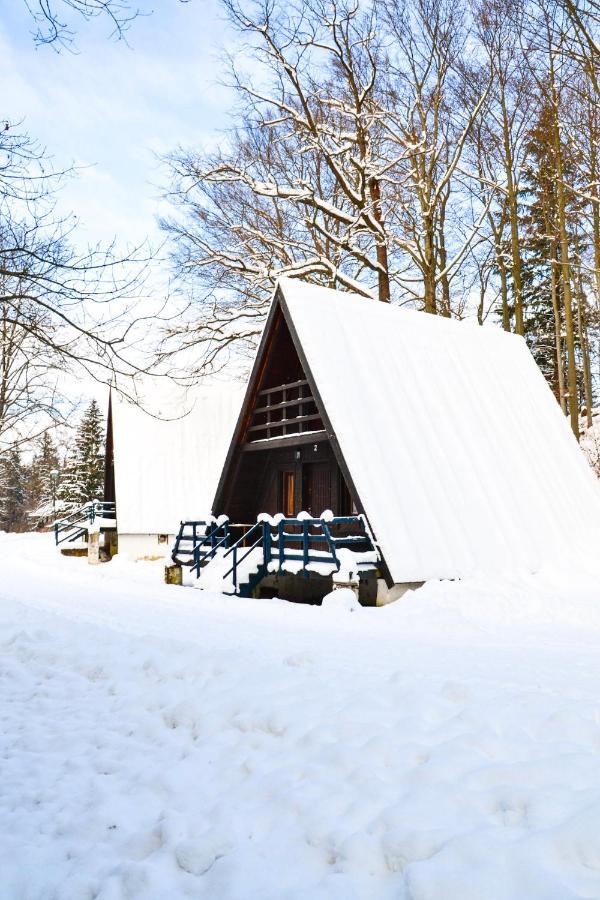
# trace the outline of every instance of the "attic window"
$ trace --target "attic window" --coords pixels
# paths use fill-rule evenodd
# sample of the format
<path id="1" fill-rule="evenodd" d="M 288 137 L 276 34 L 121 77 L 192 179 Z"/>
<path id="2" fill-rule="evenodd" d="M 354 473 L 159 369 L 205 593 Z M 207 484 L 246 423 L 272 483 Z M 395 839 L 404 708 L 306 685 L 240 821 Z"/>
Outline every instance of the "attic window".
<path id="1" fill-rule="evenodd" d="M 266 388 L 258 392 L 256 403 L 248 430 L 248 438 L 249 442 L 319 430 L 324 427 L 307 380 L 303 379 L 290 383 Z"/>

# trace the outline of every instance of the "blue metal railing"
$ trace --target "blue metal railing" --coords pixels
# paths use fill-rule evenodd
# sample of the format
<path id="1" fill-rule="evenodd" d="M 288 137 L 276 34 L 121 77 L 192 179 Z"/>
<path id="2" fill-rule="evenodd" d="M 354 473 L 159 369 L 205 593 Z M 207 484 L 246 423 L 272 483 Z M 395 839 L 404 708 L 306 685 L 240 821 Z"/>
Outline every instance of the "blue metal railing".
<path id="1" fill-rule="evenodd" d="M 232 554 L 232 567 L 225 573 L 224 578 L 232 574 L 232 580 L 235 592 L 237 591 L 238 583 L 238 567 L 249 555 L 257 546 L 262 546 L 264 551 L 266 545 L 265 530 L 270 527 L 267 523 L 257 522 L 230 547 L 223 556 L 226 557 Z M 246 546 L 246 542 L 256 535 L 258 536 L 251 545 Z M 243 548 L 246 552 L 242 555 L 238 557 L 238 551 Z M 265 553 L 263 552 L 263 561 L 262 565 L 265 565 Z"/>
<path id="2" fill-rule="evenodd" d="M 351 545 L 366 544 L 368 550 L 376 549 L 363 516 L 345 516 L 328 519 L 317 518 L 307 519 L 288 518 L 280 520 L 276 527 L 276 546 L 280 572 L 285 561 L 301 561 L 304 571 L 310 563 L 324 562 L 334 564 L 338 571 L 340 564 L 336 550 L 342 545 L 347 546 Z M 331 528 L 345 526 L 350 529 L 360 527 L 362 534 L 350 533 L 334 535 Z M 318 555 L 312 555 L 311 550 L 324 543 L 327 550 L 320 550 Z M 293 546 L 288 548 L 288 544 L 301 544 L 301 552 L 295 553 Z M 290 532 L 285 529 L 291 527 L 301 527 L 301 532 Z M 320 529 L 319 533 L 311 533 L 310 529 Z"/>
<path id="3" fill-rule="evenodd" d="M 227 527 L 223 536 L 219 538 L 214 529 L 208 536 L 208 540 L 205 543 L 197 544 L 193 547 L 193 559 L 191 571 L 196 573 L 197 579 L 200 575 L 200 570 L 204 562 L 213 558 L 216 554 L 218 549 L 222 548 L 226 549 L 229 545 L 230 535 Z"/>
<path id="4" fill-rule="evenodd" d="M 87 503 L 77 510 L 73 511 L 69 515 L 58 520 L 54 524 L 55 542 L 57 546 L 64 542 L 73 542 L 87 533 L 90 525 L 94 523 L 97 518 L 116 520 L 116 503 L 94 500 Z"/>
<path id="5" fill-rule="evenodd" d="M 220 523 L 203 520 L 189 520 L 180 522 L 180 528 L 171 555 L 174 563 L 191 565 L 191 570 L 196 572 L 196 577 L 200 576 L 200 569 L 205 561 L 215 556 L 217 549 L 229 546 L 230 536 L 229 524 L 227 520 Z M 181 555 L 187 556 L 187 560 L 181 560 Z M 192 560 L 190 564 L 190 556 Z"/>
<path id="6" fill-rule="evenodd" d="M 191 568 L 199 578 L 203 564 L 214 557 L 220 549 L 224 550 L 223 559 L 231 558 L 231 566 L 224 572 L 223 579 L 231 578 L 235 593 L 240 585 L 240 566 L 257 547 L 262 550 L 253 578 L 262 577 L 268 570 L 269 564 L 276 560 L 279 573 L 283 571 L 286 562 L 300 563 L 302 574 L 308 578 L 308 565 L 318 563 L 332 565 L 338 572 L 340 565 L 337 551 L 342 546 L 351 548 L 359 546 L 368 551 L 377 551 L 366 521 L 362 515 L 330 518 L 283 518 L 274 523 L 270 521 L 259 521 L 247 528 L 237 540 L 231 543 L 231 528 L 237 528 L 228 523 L 218 526 L 200 522 L 183 522 L 173 552 L 173 560 L 178 562 L 177 555 L 182 541 L 194 541 L 192 549 L 184 552 L 192 555 L 193 560 Z M 373 567 L 374 562 L 359 562 L 358 565 Z M 201 525 L 205 528 L 205 533 L 201 535 L 196 532 Z M 335 530 L 343 527 L 346 533 L 336 534 Z"/>

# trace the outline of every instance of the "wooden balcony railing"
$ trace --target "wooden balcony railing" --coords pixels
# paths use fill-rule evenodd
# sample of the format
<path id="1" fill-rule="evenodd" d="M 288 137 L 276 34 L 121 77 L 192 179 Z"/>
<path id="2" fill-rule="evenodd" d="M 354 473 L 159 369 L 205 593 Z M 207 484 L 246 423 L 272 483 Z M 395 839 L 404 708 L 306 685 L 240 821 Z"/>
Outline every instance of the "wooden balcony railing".
<path id="1" fill-rule="evenodd" d="M 294 382 L 263 389 L 257 394 L 257 405 L 253 411 L 250 425 L 248 429 L 247 440 L 250 442 L 304 433 L 302 432 L 323 430 L 323 424 L 307 380 L 299 380 Z"/>

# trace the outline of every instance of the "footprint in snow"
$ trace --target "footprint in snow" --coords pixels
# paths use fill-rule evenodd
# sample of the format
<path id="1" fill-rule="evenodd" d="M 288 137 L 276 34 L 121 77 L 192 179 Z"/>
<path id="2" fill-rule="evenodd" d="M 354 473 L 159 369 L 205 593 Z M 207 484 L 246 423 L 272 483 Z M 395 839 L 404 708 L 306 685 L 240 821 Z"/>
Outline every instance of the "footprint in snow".
<path id="1" fill-rule="evenodd" d="M 313 658 L 309 654 L 303 653 L 298 653 L 287 657 L 283 660 L 284 664 L 290 667 L 306 668 L 313 664 Z"/>

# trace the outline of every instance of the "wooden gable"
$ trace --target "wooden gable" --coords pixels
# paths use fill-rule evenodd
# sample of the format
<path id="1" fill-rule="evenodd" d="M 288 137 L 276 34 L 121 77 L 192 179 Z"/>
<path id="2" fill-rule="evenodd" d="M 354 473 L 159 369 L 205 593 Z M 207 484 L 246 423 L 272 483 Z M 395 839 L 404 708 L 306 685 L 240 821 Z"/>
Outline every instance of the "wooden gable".
<path id="1" fill-rule="evenodd" d="M 273 334 L 266 352 L 264 365 L 255 386 L 243 438 L 243 444 L 254 444 L 269 440 L 311 434 L 325 431 L 324 424 L 286 322 L 280 311 L 273 325 Z"/>
<path id="2" fill-rule="evenodd" d="M 362 508 L 317 390 L 286 312 L 283 293 L 277 289 L 250 377 L 245 398 L 214 500 L 213 511 L 216 515 L 225 513 L 233 520 L 250 522 L 261 511 L 276 512 L 281 504 L 279 481 L 283 471 L 287 479 L 294 470 L 297 512 L 304 506 L 318 507 L 327 493 L 325 483 L 329 479 L 334 506 L 346 512 Z"/>

